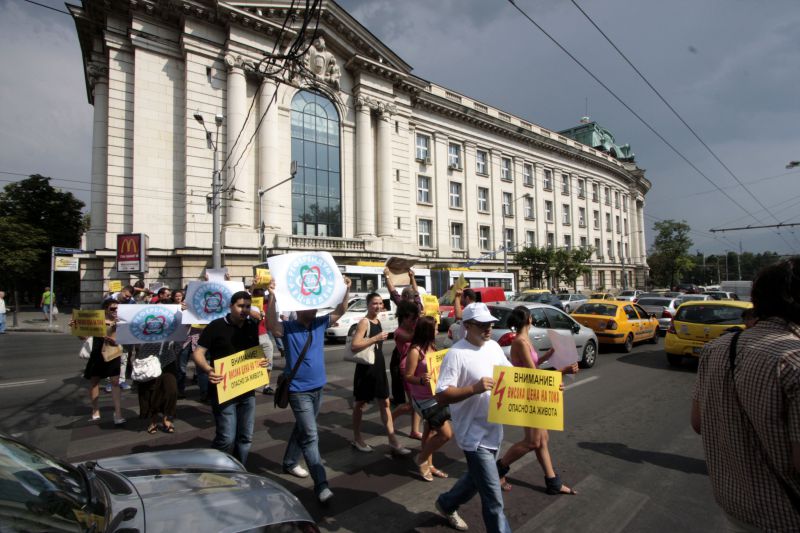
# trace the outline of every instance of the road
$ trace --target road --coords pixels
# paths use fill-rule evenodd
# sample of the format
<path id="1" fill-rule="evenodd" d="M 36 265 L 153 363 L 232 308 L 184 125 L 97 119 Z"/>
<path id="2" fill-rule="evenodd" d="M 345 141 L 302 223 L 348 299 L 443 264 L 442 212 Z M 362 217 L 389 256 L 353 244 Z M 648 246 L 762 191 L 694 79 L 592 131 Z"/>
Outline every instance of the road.
<path id="1" fill-rule="evenodd" d="M 601 350 L 596 367 L 581 372 L 567 387 L 565 395 L 566 431 L 550 433 L 550 452 L 563 480 L 581 492 L 578 496 L 546 496 L 543 477 L 532 453 L 511 467 L 512 491 L 505 494 L 507 515 L 514 531 L 727 531 L 724 517 L 713 499 L 699 438 L 688 425 L 690 394 L 695 376 L 694 368 L 669 369 L 660 344 L 637 346 L 631 354 Z M 250 470 L 278 481 L 297 495 L 324 531 L 361 532 L 451 531 L 433 511 L 433 502 L 465 469 L 464 457 L 452 441 L 436 456 L 436 466 L 450 473 L 451 478 L 427 483 L 415 478 L 413 459 L 392 459 L 375 409 L 365 415 L 363 429 L 375 451 L 367 455 L 351 449 L 350 414 L 353 365 L 343 360 L 344 346 L 334 345 L 325 348 L 329 382 L 320 415 L 321 450 L 335 496 L 332 504 L 324 508 L 315 502 L 310 480 L 299 480 L 280 473 L 281 458 L 293 421 L 290 410 L 275 410 L 271 397 L 258 395 L 254 444 L 248 464 Z M 123 393 L 123 409 L 129 421 L 125 429 L 113 429 L 109 394 L 101 398 L 104 420 L 98 425 L 88 422 L 89 410 L 77 339 L 62 334 L 17 333 L 0 337 L 0 431 L 13 434 L 59 456 L 75 460 L 167 448 L 208 446 L 213 435 L 213 420 L 208 407 L 196 401 L 197 389 L 189 389 L 189 399 L 179 401 L 175 434 L 148 435 L 137 417 L 138 405 L 135 393 Z M 477 497 L 460 511 L 473 530 L 482 531 L 479 502 Z M 410 420 L 397 421 L 402 443 L 412 447 L 419 443 L 406 438 Z M 504 450 L 521 437 L 521 429 L 506 427 Z M 393 345 L 390 341 L 384 349 L 388 356 Z"/>

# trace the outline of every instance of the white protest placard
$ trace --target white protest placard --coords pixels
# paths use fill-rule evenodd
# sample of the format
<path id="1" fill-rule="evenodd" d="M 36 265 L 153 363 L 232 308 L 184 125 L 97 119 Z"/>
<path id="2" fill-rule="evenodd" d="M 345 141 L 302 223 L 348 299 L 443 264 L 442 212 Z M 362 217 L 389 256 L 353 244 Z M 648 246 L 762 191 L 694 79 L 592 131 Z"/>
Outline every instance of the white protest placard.
<path id="1" fill-rule="evenodd" d="M 548 360 L 554 369 L 559 370 L 574 363 L 578 362 L 580 358 L 572 335 L 563 335 L 554 330 L 550 329 L 547 333 L 552 345 L 554 352 Z"/>
<path id="2" fill-rule="evenodd" d="M 299 252 L 275 256 L 268 258 L 269 269 L 272 277 L 276 282 L 276 301 L 282 313 L 286 312 L 339 306 L 344 295 L 346 288 L 341 273 L 329 252 Z"/>
<path id="3" fill-rule="evenodd" d="M 120 320 L 117 325 L 116 341 L 122 345 L 180 341 L 187 339 L 188 327 L 181 324 L 181 312 L 180 305 L 146 304 L 148 305 L 120 305 L 118 309 L 118 316 Z"/>
<path id="4" fill-rule="evenodd" d="M 227 268 L 221 268 L 219 269 L 206 269 L 207 281 L 211 281 L 222 282 L 226 281 Z"/>
<path id="5" fill-rule="evenodd" d="M 216 319 L 224 317 L 229 311 L 231 298 L 234 293 L 245 290 L 242 282 L 224 281 L 193 281 L 188 284 L 185 298 L 186 308 L 182 315 L 183 324 L 207 324 Z"/>

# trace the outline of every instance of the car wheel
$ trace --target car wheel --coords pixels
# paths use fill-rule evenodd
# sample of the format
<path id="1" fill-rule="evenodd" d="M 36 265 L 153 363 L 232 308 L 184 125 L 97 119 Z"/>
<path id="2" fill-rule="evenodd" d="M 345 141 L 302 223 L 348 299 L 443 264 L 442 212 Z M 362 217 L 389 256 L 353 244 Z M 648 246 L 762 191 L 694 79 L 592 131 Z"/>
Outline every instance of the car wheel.
<path id="1" fill-rule="evenodd" d="M 593 341 L 588 341 L 584 347 L 582 359 L 578 365 L 582 368 L 591 368 L 595 365 L 597 352 L 597 347 Z"/>
<path id="2" fill-rule="evenodd" d="M 624 346 L 623 344 L 623 349 L 625 353 L 630 353 L 633 349 L 634 342 L 633 341 L 633 335 L 629 334 L 625 341 Z"/>
<path id="3" fill-rule="evenodd" d="M 667 356 L 667 360 L 670 366 L 676 367 L 681 366 L 683 361 L 683 357 L 679 355 L 671 354 L 667 353 L 666 356 Z"/>
<path id="4" fill-rule="evenodd" d="M 658 328 L 656 328 L 653 335 L 649 340 L 649 342 L 653 344 L 658 344 L 659 332 Z"/>

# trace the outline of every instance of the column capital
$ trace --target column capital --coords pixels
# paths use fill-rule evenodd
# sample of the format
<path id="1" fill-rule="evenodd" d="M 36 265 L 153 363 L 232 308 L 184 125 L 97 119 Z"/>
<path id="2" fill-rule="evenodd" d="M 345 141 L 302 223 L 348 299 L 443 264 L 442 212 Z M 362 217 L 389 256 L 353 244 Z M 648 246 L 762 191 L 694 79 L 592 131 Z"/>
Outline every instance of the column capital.
<path id="1" fill-rule="evenodd" d="M 224 61 L 230 72 L 236 69 L 242 69 L 246 66 L 246 62 L 241 55 L 235 55 L 231 53 L 226 53 L 224 57 Z"/>
<path id="2" fill-rule="evenodd" d="M 396 113 L 396 106 L 391 103 L 381 101 L 377 101 L 375 108 L 379 115 L 380 119 L 387 122 L 391 120 L 391 116 Z"/>
<path id="3" fill-rule="evenodd" d="M 86 70 L 90 86 L 93 88 L 96 83 L 108 83 L 109 68 L 107 63 L 95 60 L 87 62 Z"/>

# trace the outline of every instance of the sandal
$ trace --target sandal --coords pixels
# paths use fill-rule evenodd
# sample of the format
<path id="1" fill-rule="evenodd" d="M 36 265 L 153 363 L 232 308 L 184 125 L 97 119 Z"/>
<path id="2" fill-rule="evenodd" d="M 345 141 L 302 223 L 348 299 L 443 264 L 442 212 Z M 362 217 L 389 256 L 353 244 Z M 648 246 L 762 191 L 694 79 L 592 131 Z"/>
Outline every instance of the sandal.
<path id="1" fill-rule="evenodd" d="M 433 482 L 433 477 L 432 473 L 433 469 L 429 467 L 427 462 L 418 465 L 419 474 L 422 479 L 427 482 Z"/>
<path id="2" fill-rule="evenodd" d="M 500 483 L 501 490 L 505 492 L 509 492 L 511 491 L 513 487 L 505 478 L 501 478 Z"/>
<path id="3" fill-rule="evenodd" d="M 545 477 L 546 493 L 550 495 L 578 495 L 577 491 L 567 486 L 562 483 L 558 474 L 552 478 Z"/>
<path id="4" fill-rule="evenodd" d="M 159 428 L 158 424 L 152 423 L 147 427 L 147 429 L 146 430 L 148 434 L 155 434 L 159 429 Z"/>
<path id="5" fill-rule="evenodd" d="M 430 469 L 430 472 L 433 476 L 444 479 L 449 478 L 449 475 L 445 472 L 438 469 L 432 466 Z"/>
<path id="6" fill-rule="evenodd" d="M 411 439 L 418 440 L 422 440 L 423 434 L 419 432 L 412 432 L 407 436 Z"/>
<path id="7" fill-rule="evenodd" d="M 165 433 L 169 433 L 170 434 L 175 433 L 175 429 L 174 425 L 170 424 L 168 425 L 164 425 L 162 429 Z"/>

